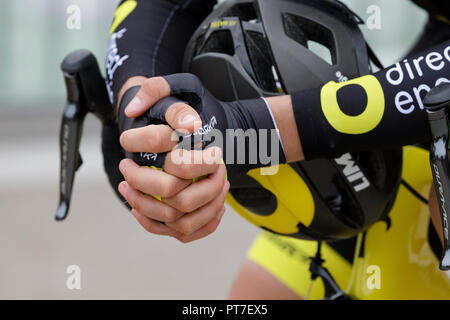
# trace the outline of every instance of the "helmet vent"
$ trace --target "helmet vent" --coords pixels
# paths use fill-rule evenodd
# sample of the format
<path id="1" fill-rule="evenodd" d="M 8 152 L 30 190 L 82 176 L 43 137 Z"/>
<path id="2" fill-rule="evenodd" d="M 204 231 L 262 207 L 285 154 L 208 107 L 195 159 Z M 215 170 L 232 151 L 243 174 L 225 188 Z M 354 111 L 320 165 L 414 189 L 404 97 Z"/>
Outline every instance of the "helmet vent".
<path id="1" fill-rule="evenodd" d="M 277 86 L 277 79 L 274 74 L 274 64 L 272 60 L 271 55 L 267 41 L 263 34 L 258 32 L 250 31 L 245 32 L 247 48 L 255 75 L 257 79 L 256 80 L 261 88 L 265 91 L 277 93 L 281 90 L 280 85 Z"/>
<path id="2" fill-rule="evenodd" d="M 336 50 L 333 36 L 331 31 L 323 26 L 313 21 L 297 15 L 286 13 L 282 14 L 284 30 L 287 36 L 301 45 L 308 49 L 330 65 L 336 64 Z"/>
<path id="3" fill-rule="evenodd" d="M 318 42 L 310 40 L 309 41 L 308 39 L 307 44 L 308 49 L 314 53 L 328 63 L 328 64 L 333 65 L 332 57 L 331 52 L 327 47 Z"/>
<path id="4" fill-rule="evenodd" d="M 243 3 L 234 5 L 224 12 L 223 12 L 221 16 L 226 17 L 238 17 L 242 21 L 249 21 L 253 20 L 258 19 L 254 5 L 250 2 L 246 3 Z"/>
<path id="5" fill-rule="evenodd" d="M 218 30 L 213 32 L 204 45 L 201 49 L 199 53 L 206 53 L 210 52 L 221 53 L 226 54 L 232 56 L 235 54 L 234 48 L 234 44 L 230 30 Z"/>

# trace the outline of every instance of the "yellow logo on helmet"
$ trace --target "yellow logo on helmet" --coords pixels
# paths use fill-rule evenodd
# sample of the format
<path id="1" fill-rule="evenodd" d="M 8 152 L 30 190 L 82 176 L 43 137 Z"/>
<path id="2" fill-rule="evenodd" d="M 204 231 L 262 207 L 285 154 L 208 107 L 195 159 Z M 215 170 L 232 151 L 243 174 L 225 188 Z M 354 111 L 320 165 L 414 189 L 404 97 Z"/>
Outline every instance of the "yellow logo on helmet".
<path id="1" fill-rule="evenodd" d="M 321 104 L 324 115 L 332 127 L 339 132 L 347 134 L 361 134 L 369 132 L 379 124 L 383 116 L 385 108 L 385 103 L 383 90 L 378 80 L 372 75 L 367 75 L 362 77 L 341 83 L 331 82 L 324 85 L 321 91 Z M 367 104 L 365 109 L 361 114 L 354 116 L 346 115 L 341 109 L 337 100 L 337 93 L 340 88 L 353 84 L 361 86 L 365 90 L 367 97 Z"/>
<path id="2" fill-rule="evenodd" d="M 215 20 L 210 23 L 210 28 L 219 28 L 225 26 L 232 26 L 236 25 L 237 21 L 235 20 Z"/>

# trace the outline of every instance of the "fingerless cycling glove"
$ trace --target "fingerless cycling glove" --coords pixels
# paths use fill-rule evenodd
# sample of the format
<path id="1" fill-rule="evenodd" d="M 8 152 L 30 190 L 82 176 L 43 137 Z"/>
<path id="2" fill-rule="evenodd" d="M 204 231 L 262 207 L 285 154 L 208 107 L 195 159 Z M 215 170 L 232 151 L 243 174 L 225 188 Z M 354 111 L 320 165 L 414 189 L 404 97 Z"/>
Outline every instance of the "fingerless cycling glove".
<path id="1" fill-rule="evenodd" d="M 228 170 L 228 175 L 244 173 L 251 169 L 278 164 L 286 161 L 283 149 L 275 123 L 269 107 L 263 98 L 225 102 L 217 100 L 213 95 L 206 90 L 197 77 L 191 74 L 185 73 L 183 74 L 175 74 L 164 77 L 170 85 L 171 95 L 160 100 L 143 115 L 135 119 L 125 118 L 124 109 L 138 91 L 139 87 L 130 88 L 123 96 L 119 111 L 120 127 L 121 132 L 131 128 L 141 127 L 151 124 L 157 124 L 166 123 L 165 116 L 167 109 L 176 102 L 186 103 L 197 111 L 202 121 L 202 126 L 192 134 L 179 134 L 178 148 L 191 149 L 199 145 L 203 149 L 212 146 L 219 146 L 223 151 L 223 157 Z M 143 152 L 134 154 L 126 153 L 127 157 L 131 158 L 140 165 L 163 167 L 166 154 L 151 154 Z"/>

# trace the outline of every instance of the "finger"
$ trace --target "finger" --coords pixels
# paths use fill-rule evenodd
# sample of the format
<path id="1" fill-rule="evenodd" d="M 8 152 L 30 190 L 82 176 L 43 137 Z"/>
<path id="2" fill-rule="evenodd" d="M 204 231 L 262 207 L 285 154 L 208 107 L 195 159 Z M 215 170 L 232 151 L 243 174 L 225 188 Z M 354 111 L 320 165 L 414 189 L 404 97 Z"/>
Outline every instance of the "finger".
<path id="1" fill-rule="evenodd" d="M 178 239 L 179 238 L 183 236 L 178 232 L 174 230 L 169 228 L 165 225 L 164 224 L 157 221 L 151 219 L 142 214 L 133 208 L 131 211 L 132 214 L 136 219 L 139 223 L 147 232 L 159 235 L 164 235 L 173 237 Z"/>
<path id="2" fill-rule="evenodd" d="M 163 202 L 172 207 L 182 212 L 192 212 L 220 196 L 225 186 L 225 166 L 221 165 L 216 171 L 205 178 L 187 187 L 173 197 L 163 198 Z"/>
<path id="3" fill-rule="evenodd" d="M 164 166 L 164 171 L 170 174 L 183 179 L 191 179 L 209 174 L 215 172 L 221 164 L 222 152 L 220 148 L 216 147 L 211 147 L 204 150 L 195 150 L 175 149 L 168 153 L 165 159 Z"/>
<path id="4" fill-rule="evenodd" d="M 177 138 L 173 131 L 169 126 L 160 124 L 162 125 L 149 125 L 144 127 L 131 129 L 123 132 L 120 137 L 120 145 L 126 150 L 130 152 L 145 152 L 158 153 L 167 152 L 173 149 L 177 144 Z"/>
<path id="5" fill-rule="evenodd" d="M 154 77 L 146 79 L 143 83 L 142 86 L 134 98 L 133 98 L 125 109 L 125 115 L 131 118 L 135 118 L 139 116 L 145 112 L 159 100 L 170 95 L 170 87 L 167 81 L 162 77 Z"/>
<path id="6" fill-rule="evenodd" d="M 226 195 L 229 189 L 229 183 L 227 182 L 223 187 L 220 194 L 212 201 L 205 205 L 199 209 L 190 213 L 185 214 L 180 218 L 175 221 L 165 224 L 170 228 L 179 232 L 184 235 L 191 235 L 200 229 L 207 224 L 216 217 L 217 213 L 220 212 L 224 205 Z"/>
<path id="7" fill-rule="evenodd" d="M 207 224 L 197 231 L 190 235 L 182 235 L 176 238 L 180 241 L 184 243 L 186 243 L 194 241 L 205 237 L 214 232 L 217 228 L 225 212 L 225 206 L 222 207 L 222 208 L 213 220 L 212 220 Z"/>
<path id="8" fill-rule="evenodd" d="M 185 103 L 178 102 L 171 105 L 167 110 L 165 114 L 165 119 L 168 124 L 173 128 L 184 133 L 186 131 L 186 133 L 192 133 L 196 130 L 201 127 L 202 123 L 200 117 L 196 111 L 192 107 Z"/>
<path id="9" fill-rule="evenodd" d="M 193 74 L 189 73 L 179 73 L 177 74 L 173 74 L 164 76 L 165 80 L 168 82 L 171 89 L 171 94 L 174 95 L 187 92 L 196 94 L 197 96 L 201 96 L 204 92 L 204 88 L 199 78 Z"/>
<path id="10" fill-rule="evenodd" d="M 204 94 L 204 89 L 202 84 L 198 77 L 189 73 L 176 74 L 168 75 L 164 77 L 169 85 L 171 91 L 171 95 L 180 97 L 181 94 L 185 93 L 189 93 L 189 95 L 185 96 L 189 103 L 193 106 L 198 103 L 199 97 Z M 170 123 L 173 128 L 186 128 L 190 133 L 201 126 L 201 121 L 196 111 L 190 106 L 186 104 L 177 104 L 171 111 L 167 110 L 166 117 L 167 122 Z"/>
<path id="11" fill-rule="evenodd" d="M 156 119 L 160 121 L 166 122 L 173 128 L 186 134 L 192 133 L 201 126 L 202 123 L 200 117 L 196 111 L 184 101 L 177 97 L 171 96 L 159 100 L 148 112 L 149 119 Z"/>
<path id="12" fill-rule="evenodd" d="M 189 185 L 193 181 L 189 180 L 181 179 L 172 175 L 156 169 L 138 166 L 132 159 L 124 159 L 119 163 L 119 168 L 127 183 L 133 188 L 150 195 L 162 197 L 171 197 Z"/>
<path id="13" fill-rule="evenodd" d="M 121 194 L 125 198 L 132 208 L 136 210 L 147 217 L 153 219 L 163 222 L 168 222 L 175 221 L 185 213 L 179 211 L 172 207 L 156 199 L 151 196 L 146 195 L 132 188 L 126 181 L 122 181 L 119 185 L 118 189 Z"/>

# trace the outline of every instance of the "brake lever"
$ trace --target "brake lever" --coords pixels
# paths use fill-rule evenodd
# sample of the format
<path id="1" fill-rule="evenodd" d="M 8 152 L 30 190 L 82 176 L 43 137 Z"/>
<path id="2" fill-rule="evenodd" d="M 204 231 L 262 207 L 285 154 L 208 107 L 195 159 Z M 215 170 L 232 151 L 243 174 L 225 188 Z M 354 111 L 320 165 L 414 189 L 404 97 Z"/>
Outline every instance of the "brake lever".
<path id="1" fill-rule="evenodd" d="M 67 98 L 62 118 L 60 130 L 60 199 L 55 218 L 57 220 L 65 220 L 69 210 L 75 174 L 82 163 L 79 147 L 82 135 L 83 124 L 87 113 L 91 112 L 103 123 L 114 123 L 114 115 L 112 106 L 109 100 L 104 80 L 100 72 L 97 61 L 92 53 L 87 50 L 77 50 L 68 54 L 61 63 L 61 69 L 63 72 L 65 82 Z"/>
<path id="2" fill-rule="evenodd" d="M 439 267 L 442 270 L 450 270 L 450 247 L 449 232 L 448 213 L 450 213 L 450 163 L 449 140 L 449 131 L 448 112 L 450 105 L 450 83 L 444 83 L 432 89 L 426 96 L 423 101 L 427 114 L 430 126 L 432 138 L 432 142 L 430 152 L 430 162 L 433 176 L 434 186 L 438 200 L 443 232 L 444 240 L 443 250 Z"/>

